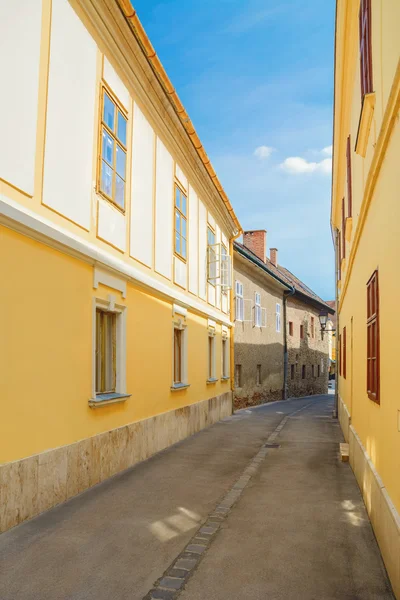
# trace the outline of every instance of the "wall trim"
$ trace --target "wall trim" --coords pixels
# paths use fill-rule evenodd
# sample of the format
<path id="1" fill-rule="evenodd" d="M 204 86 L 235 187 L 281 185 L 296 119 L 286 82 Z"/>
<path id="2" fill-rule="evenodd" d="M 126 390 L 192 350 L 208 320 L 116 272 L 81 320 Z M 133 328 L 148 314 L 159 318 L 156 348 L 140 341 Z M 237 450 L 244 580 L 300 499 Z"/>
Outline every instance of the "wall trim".
<path id="1" fill-rule="evenodd" d="M 95 266 L 100 265 L 109 269 L 118 277 L 123 276 L 128 280 L 150 291 L 156 292 L 171 301 L 176 301 L 184 307 L 191 309 L 203 316 L 211 318 L 230 327 L 233 325 L 228 317 L 209 306 L 204 305 L 192 296 L 171 287 L 155 278 L 147 272 L 143 272 L 135 266 L 115 257 L 96 245 L 80 237 L 14 201 L 3 194 L 0 194 L 0 224 L 45 244 L 55 249 Z"/>

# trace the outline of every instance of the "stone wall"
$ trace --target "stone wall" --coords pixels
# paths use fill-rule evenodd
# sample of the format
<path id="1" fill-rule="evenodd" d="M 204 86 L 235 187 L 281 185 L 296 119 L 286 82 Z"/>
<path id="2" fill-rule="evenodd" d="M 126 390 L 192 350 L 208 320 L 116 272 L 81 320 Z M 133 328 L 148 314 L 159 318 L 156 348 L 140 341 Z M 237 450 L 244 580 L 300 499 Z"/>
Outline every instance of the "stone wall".
<path id="1" fill-rule="evenodd" d="M 140 421 L 82 440 L 70 445 L 57 448 L 20 460 L 0 465 L 0 533 L 36 515 L 41 513 L 147 458 L 173 444 L 232 414 L 232 392 L 227 392 L 216 397 Z"/>
<path id="2" fill-rule="evenodd" d="M 234 257 L 234 279 L 240 281 L 243 285 L 243 293 L 245 301 L 244 322 L 235 321 L 234 341 L 235 365 L 241 365 L 241 379 L 239 387 L 235 383 L 234 398 L 234 405 L 236 409 L 260 404 L 265 402 L 282 399 L 283 391 L 283 288 L 275 283 L 274 279 L 260 269 L 235 252 Z M 254 318 L 255 292 L 260 293 L 261 297 L 261 306 L 266 309 L 266 327 L 255 327 Z M 280 332 L 276 331 L 276 303 L 281 304 L 281 325 Z M 260 365 L 261 382 L 257 384 L 257 365 Z"/>
<path id="3" fill-rule="evenodd" d="M 308 395 L 328 393 L 329 360 L 329 341 L 327 332 L 322 336 L 318 317 L 319 310 L 290 296 L 287 301 L 288 365 L 287 390 L 287 397 L 296 397 Z M 293 324 L 293 336 L 289 331 L 289 321 Z M 311 326 L 311 318 L 314 318 L 314 335 Z M 303 338 L 300 337 L 300 326 L 303 326 Z"/>

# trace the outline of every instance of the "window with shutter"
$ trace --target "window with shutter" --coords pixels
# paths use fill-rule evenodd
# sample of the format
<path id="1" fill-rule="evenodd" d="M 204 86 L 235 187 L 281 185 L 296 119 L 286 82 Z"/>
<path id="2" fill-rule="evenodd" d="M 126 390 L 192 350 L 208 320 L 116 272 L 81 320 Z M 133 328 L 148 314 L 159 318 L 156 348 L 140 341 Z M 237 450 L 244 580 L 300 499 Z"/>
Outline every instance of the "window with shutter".
<path id="1" fill-rule="evenodd" d="M 259 293 L 255 292 L 255 302 L 254 323 L 256 327 L 261 327 L 262 323 L 262 315 L 261 300 L 261 296 Z"/>
<path id="2" fill-rule="evenodd" d="M 346 379 L 347 371 L 347 351 L 346 332 L 346 327 L 344 327 L 343 330 L 343 354 L 342 367 L 342 371 L 344 379 Z"/>
<path id="3" fill-rule="evenodd" d="M 243 290 L 243 286 L 242 282 L 236 281 L 235 286 L 235 310 L 236 308 L 235 315 L 236 321 L 243 321 L 244 319 L 244 305 Z"/>
<path id="4" fill-rule="evenodd" d="M 341 377 L 342 373 L 342 337 L 343 336 L 339 335 L 339 374 Z"/>
<path id="5" fill-rule="evenodd" d="M 276 332 L 280 332 L 281 326 L 281 314 L 280 312 L 281 306 L 278 302 L 276 305 Z"/>
<path id="6" fill-rule="evenodd" d="M 360 62 L 360 70 L 361 92 L 362 100 L 365 94 L 371 93 L 373 90 L 372 77 L 372 61 L 371 26 L 371 0 L 361 0 L 359 16 L 359 26 Z"/>
<path id="7" fill-rule="evenodd" d="M 347 188 L 348 210 L 348 217 L 352 217 L 352 179 L 351 174 L 352 176 L 351 169 L 351 139 L 350 134 L 347 139 L 346 159 L 347 163 Z"/>
<path id="8" fill-rule="evenodd" d="M 378 272 L 376 269 L 367 284 L 367 392 L 370 399 L 379 404 L 380 402 L 380 375 L 379 352 L 380 348 L 379 329 L 379 295 Z"/>

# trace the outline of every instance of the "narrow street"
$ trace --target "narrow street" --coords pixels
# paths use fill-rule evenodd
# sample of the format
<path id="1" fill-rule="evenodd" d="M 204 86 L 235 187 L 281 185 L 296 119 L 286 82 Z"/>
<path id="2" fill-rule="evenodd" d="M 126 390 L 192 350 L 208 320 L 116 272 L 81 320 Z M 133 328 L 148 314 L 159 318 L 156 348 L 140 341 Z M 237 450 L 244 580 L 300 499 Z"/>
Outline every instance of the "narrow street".
<path id="1" fill-rule="evenodd" d="M 338 460 L 339 443 L 342 439 L 338 423 L 331 418 L 333 399 L 331 394 L 274 403 L 243 411 L 207 429 L 52 510 L 3 534 L 0 538 L 0 599 L 5 600 L 137 600 L 144 598 L 172 599 L 179 595 L 184 600 L 260 599 L 328 600 L 393 598 L 377 545 L 354 477 L 349 465 Z"/>

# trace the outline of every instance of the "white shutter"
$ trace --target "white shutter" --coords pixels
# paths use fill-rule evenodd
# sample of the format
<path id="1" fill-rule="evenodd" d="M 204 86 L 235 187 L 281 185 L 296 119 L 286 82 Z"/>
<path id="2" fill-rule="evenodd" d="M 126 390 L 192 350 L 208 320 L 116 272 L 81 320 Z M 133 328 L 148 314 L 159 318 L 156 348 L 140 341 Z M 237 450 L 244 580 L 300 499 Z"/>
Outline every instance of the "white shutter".
<path id="1" fill-rule="evenodd" d="M 280 332 L 281 328 L 281 316 L 280 312 L 281 306 L 278 302 L 276 305 L 276 331 L 279 332 Z"/>

